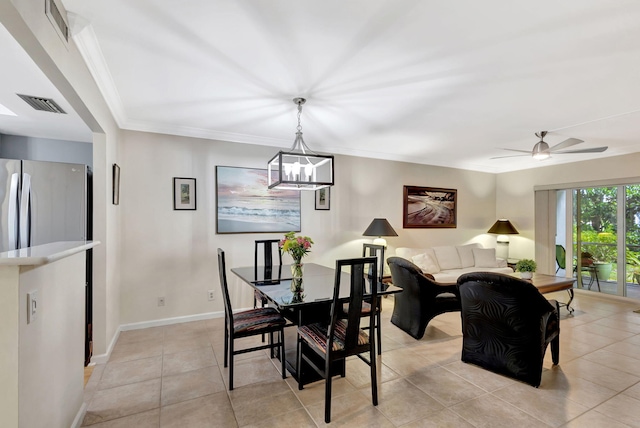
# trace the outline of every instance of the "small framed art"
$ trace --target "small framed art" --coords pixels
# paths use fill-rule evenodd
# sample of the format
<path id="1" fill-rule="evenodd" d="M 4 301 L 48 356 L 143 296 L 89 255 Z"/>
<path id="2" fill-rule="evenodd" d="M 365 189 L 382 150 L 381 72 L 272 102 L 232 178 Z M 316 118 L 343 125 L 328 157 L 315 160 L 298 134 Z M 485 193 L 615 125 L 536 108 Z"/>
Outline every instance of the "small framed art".
<path id="1" fill-rule="evenodd" d="M 452 189 L 412 186 L 404 186 L 403 211 L 403 228 L 457 228 L 457 189 Z"/>
<path id="2" fill-rule="evenodd" d="M 196 190 L 196 178 L 173 177 L 173 188 L 174 210 L 196 210 L 196 201 L 197 197 Z"/>
<path id="3" fill-rule="evenodd" d="M 115 162 L 112 166 L 112 204 L 119 205 L 120 183 L 120 168 Z"/>
<path id="4" fill-rule="evenodd" d="M 315 210 L 330 210 L 330 187 L 325 187 L 315 191 Z"/>

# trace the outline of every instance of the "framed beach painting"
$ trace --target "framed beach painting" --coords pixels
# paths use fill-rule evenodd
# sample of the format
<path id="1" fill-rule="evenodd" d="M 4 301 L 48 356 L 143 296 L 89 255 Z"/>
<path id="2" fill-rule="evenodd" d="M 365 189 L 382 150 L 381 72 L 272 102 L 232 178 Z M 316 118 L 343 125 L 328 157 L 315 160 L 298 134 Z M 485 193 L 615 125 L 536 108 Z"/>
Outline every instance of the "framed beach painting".
<path id="1" fill-rule="evenodd" d="M 455 228 L 457 225 L 457 189 L 452 189 L 412 186 L 404 186 L 403 211 L 403 228 Z"/>
<path id="2" fill-rule="evenodd" d="M 282 190 L 268 189 L 266 169 L 220 166 L 216 166 L 216 203 L 217 209 L 216 234 L 251 233 L 300 232 L 301 228 L 301 211 L 300 192 L 293 190 Z"/>

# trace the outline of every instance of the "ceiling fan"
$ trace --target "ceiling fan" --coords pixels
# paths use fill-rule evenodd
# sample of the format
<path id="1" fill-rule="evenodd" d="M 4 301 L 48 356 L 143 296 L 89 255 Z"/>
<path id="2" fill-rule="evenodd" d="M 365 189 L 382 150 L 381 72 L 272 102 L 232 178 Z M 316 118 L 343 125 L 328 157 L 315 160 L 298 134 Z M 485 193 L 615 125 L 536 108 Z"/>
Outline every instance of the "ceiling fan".
<path id="1" fill-rule="evenodd" d="M 544 137 L 547 135 L 547 131 L 543 131 L 534 134 L 541 140 L 533 147 L 532 151 L 513 149 L 502 149 L 505 150 L 526 153 L 524 154 L 493 157 L 490 159 L 495 159 L 511 157 L 531 155 L 535 160 L 544 160 L 550 158 L 552 154 L 565 154 L 588 153 L 597 153 L 606 151 L 608 146 L 577 150 L 561 150 L 584 142 L 583 140 L 573 138 L 569 138 L 551 147 L 547 143 L 543 141 Z"/>

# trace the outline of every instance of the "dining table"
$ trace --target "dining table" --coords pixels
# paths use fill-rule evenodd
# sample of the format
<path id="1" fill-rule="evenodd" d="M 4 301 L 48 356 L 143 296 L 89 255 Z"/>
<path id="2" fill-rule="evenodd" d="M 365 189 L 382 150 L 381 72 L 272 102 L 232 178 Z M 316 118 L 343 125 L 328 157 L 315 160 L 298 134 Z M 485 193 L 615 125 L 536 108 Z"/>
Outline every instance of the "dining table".
<path id="1" fill-rule="evenodd" d="M 315 322 L 328 322 L 333 298 L 336 273 L 335 269 L 314 263 L 305 263 L 302 278 L 303 290 L 296 292 L 291 291 L 292 274 L 290 265 L 262 266 L 251 266 L 231 268 L 231 272 L 266 298 L 268 305 L 276 308 L 292 325 L 299 326 Z M 297 356 L 298 350 L 297 341 L 287 340 L 286 345 L 286 368 L 297 381 L 300 374 L 297 365 Z M 376 285 L 379 298 L 402 291 L 402 288 L 378 280 Z M 340 297 L 346 302 L 349 297 L 350 272 L 343 271 L 341 280 Z M 307 376 L 306 371 L 301 383 L 305 384 L 318 379 L 311 374 Z"/>

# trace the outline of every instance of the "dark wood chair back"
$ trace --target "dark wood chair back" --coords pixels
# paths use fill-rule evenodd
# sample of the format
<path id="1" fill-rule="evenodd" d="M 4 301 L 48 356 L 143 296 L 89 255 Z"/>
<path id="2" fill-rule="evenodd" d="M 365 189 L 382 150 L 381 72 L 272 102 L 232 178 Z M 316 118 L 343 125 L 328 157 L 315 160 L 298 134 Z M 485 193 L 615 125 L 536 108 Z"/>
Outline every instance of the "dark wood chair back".
<path id="1" fill-rule="evenodd" d="M 376 257 L 378 260 L 378 268 L 377 273 L 378 277 L 378 281 L 381 282 L 384 275 L 385 251 L 385 247 L 381 245 L 370 244 L 364 243 L 363 246 L 362 257 Z"/>
<path id="2" fill-rule="evenodd" d="M 277 254 L 278 258 L 278 264 L 282 266 L 282 252 L 278 245 L 280 241 L 279 239 L 270 239 L 266 240 L 255 240 L 254 259 L 254 266 L 258 266 L 261 265 L 266 267 L 269 266 L 274 266 L 274 255 Z M 263 257 L 261 259 L 259 264 L 259 256 L 261 252 Z M 261 247 L 262 251 L 260 251 Z"/>
<path id="3" fill-rule="evenodd" d="M 226 268 L 225 253 L 222 249 L 218 248 L 217 253 L 219 269 L 219 275 L 223 298 L 224 302 L 225 312 L 225 317 L 230 324 L 233 325 L 232 318 L 233 313 L 230 299 L 228 289 L 226 273 Z"/>

